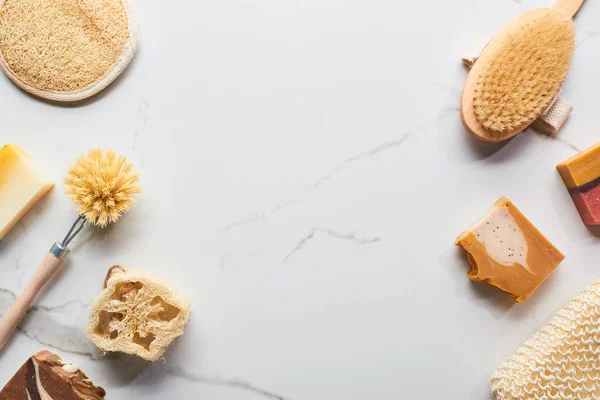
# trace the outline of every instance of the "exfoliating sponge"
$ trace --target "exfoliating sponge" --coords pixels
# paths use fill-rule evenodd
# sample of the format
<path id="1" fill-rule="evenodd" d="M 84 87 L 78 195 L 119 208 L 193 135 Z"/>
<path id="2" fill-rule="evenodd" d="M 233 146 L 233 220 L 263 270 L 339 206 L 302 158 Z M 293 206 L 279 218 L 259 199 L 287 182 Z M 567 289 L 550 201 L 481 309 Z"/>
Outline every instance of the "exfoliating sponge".
<path id="1" fill-rule="evenodd" d="M 90 312 L 90 320 L 87 330 L 87 335 L 98 347 L 103 352 L 119 352 L 136 355 L 148 361 L 155 361 L 161 357 L 174 339 L 183 334 L 184 327 L 189 319 L 190 307 L 188 300 L 159 281 L 140 271 L 128 270 L 118 265 L 110 268 L 104 284 L 105 288 L 92 304 Z"/>
<path id="2" fill-rule="evenodd" d="M 584 0 L 558 0 L 552 9 L 535 9 L 525 13 L 509 23 L 487 44 L 472 66 L 466 81 L 461 100 L 461 119 L 467 131 L 476 137 L 485 141 L 496 142 L 506 140 L 524 130 L 540 118 L 549 118 L 548 113 L 553 107 L 565 114 L 561 120 L 561 125 L 571 111 L 570 104 L 567 112 L 556 104 L 562 104 L 559 97 L 560 89 L 569 71 L 575 48 L 575 29 L 571 19 L 580 7 Z M 551 124 L 551 131 L 559 128 Z"/>
<path id="3" fill-rule="evenodd" d="M 527 341 L 493 373 L 491 380 L 491 390 L 495 400 L 537 400 L 564 399 L 575 400 L 600 399 L 600 281 L 596 281 L 576 297 L 551 320 L 549 324 Z"/>
<path id="4" fill-rule="evenodd" d="M 49 179 L 44 172 L 22 148 L 15 144 L 9 144 L 0 148 L 0 241 L 9 232 L 30 209 L 54 186 L 54 182 Z"/>
<path id="5" fill-rule="evenodd" d="M 91 96 L 103 89 L 119 76 L 134 56 L 138 43 L 137 27 L 133 20 L 132 13 L 127 0 L 2 0 L 0 4 L 0 66 L 14 83 L 31 94 L 57 101 L 78 101 Z"/>

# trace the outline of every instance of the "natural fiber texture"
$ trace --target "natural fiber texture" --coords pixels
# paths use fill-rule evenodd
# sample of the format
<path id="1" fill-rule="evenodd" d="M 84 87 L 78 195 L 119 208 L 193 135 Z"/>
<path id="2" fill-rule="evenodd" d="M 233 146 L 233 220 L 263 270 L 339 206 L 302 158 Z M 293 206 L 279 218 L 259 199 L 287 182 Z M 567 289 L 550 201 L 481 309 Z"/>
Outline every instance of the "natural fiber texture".
<path id="1" fill-rule="evenodd" d="M 128 162 L 126 158 L 109 149 L 105 152 L 100 149 L 94 149 L 89 151 L 87 155 L 80 156 L 70 168 L 65 179 L 66 187 L 66 192 L 74 203 L 78 206 L 77 210 L 79 214 L 84 216 L 87 222 L 103 227 L 110 223 L 116 222 L 127 212 L 134 202 L 133 194 L 141 192 L 140 187 L 136 184 L 139 178 L 138 174 L 133 172 L 133 165 Z"/>
<path id="2" fill-rule="evenodd" d="M 494 372 L 491 381 L 492 394 L 496 400 L 534 400 L 538 399 L 551 400 L 591 400 L 600 398 L 600 281 L 597 281 L 577 296 L 551 320 L 549 324 L 531 338 Z"/>
<path id="3" fill-rule="evenodd" d="M 62 92 L 71 92 L 80 90 L 100 80 L 118 61 L 130 36 L 128 18 L 125 6 L 121 0 L 5 0 L 0 11 L 0 51 L 4 60 L 12 72 L 25 82 L 39 89 Z"/>
<path id="4" fill-rule="evenodd" d="M 190 305 L 187 299 L 165 286 L 158 280 L 150 277 L 139 271 L 129 271 L 120 266 L 114 266 L 109 269 L 105 283 L 105 288 L 92 304 L 90 312 L 90 322 L 87 329 L 87 336 L 104 352 L 121 352 L 138 356 L 150 361 L 155 361 L 161 357 L 174 339 L 183 334 L 183 330 L 189 318 Z"/>
<path id="5" fill-rule="evenodd" d="M 573 106 L 565 99 L 557 95 L 555 99 L 536 121 L 548 131 L 551 133 L 557 133 L 564 124 L 573 110 Z"/>
<path id="6" fill-rule="evenodd" d="M 474 96 L 474 112 L 478 121 L 492 134 L 502 134 L 531 124 L 548 106 L 558 92 L 567 74 L 574 50 L 575 30 L 570 20 L 566 20 L 553 10 L 543 10 L 540 16 L 524 26 L 517 32 L 508 36 L 495 57 L 490 60 L 478 78 Z"/>

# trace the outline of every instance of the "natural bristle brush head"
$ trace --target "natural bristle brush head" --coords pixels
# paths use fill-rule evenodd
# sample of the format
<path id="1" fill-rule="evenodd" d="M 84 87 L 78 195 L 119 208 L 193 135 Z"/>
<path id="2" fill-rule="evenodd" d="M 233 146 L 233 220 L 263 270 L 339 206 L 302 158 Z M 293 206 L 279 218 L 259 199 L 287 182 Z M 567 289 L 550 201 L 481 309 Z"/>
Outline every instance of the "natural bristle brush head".
<path id="1" fill-rule="evenodd" d="M 474 95 L 474 112 L 479 122 L 490 132 L 501 134 L 512 131 L 520 127 L 530 125 L 548 106 L 558 92 L 568 72 L 574 49 L 575 30 L 572 23 L 553 10 L 548 9 L 540 12 L 538 16 L 515 33 L 508 36 L 501 46 L 499 50 L 482 71 L 478 77 Z"/>
<path id="2" fill-rule="evenodd" d="M 112 150 L 92 149 L 88 153 L 77 158 L 65 177 L 66 193 L 77 206 L 78 213 L 84 217 L 87 222 L 103 228 L 110 223 L 117 222 L 130 208 L 134 202 L 133 195 L 142 191 L 138 185 L 139 175 L 133 171 L 133 165 L 127 161 L 126 157 L 118 154 Z"/>
<path id="3" fill-rule="evenodd" d="M 571 18 L 556 8 L 554 9 L 536 9 L 525 13 L 505 26 L 486 47 L 471 69 L 462 95 L 461 118 L 467 130 L 479 139 L 490 141 L 501 141 L 509 138 L 524 130 L 536 120 L 552 103 L 557 97 L 568 72 L 575 48 L 575 31 Z"/>

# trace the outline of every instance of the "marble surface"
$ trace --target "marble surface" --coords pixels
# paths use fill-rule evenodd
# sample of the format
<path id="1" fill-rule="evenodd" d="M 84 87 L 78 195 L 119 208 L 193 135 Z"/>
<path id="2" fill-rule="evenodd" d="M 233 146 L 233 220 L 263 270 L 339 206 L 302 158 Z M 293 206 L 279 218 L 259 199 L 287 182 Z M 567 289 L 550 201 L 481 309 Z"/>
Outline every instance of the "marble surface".
<path id="1" fill-rule="evenodd" d="M 141 50 L 125 75 L 93 101 L 70 107 L 55 106 L 28 96 L 0 75 L 1 142 L 19 142 L 57 181 L 56 187 L 0 244 L 0 314 L 24 287 L 53 241 L 60 240 L 76 215 L 60 181 L 72 159 L 89 148 L 109 146 L 129 156 L 140 172 L 143 189 L 136 206 L 118 225 L 103 231 L 86 230 L 72 245 L 73 253 L 63 271 L 41 295 L 13 339 L 0 355 L 0 384 L 4 383 L 29 355 L 46 347 L 78 365 L 109 392 L 108 398 L 262 400 L 443 398 L 488 399 L 488 380 L 493 370 L 574 295 L 598 277 L 599 232 L 584 228 L 554 165 L 600 139 L 597 117 L 600 3 L 588 1 L 576 18 L 577 50 L 563 93 L 576 109 L 559 136 L 549 139 L 529 131 L 502 145 L 485 145 L 470 138 L 462 128 L 458 114 L 459 96 L 466 74 L 459 58 L 477 33 L 492 34 L 526 9 L 550 5 L 550 0 L 473 0 L 413 2 L 382 0 L 228 0 L 179 3 L 133 0 L 142 35 Z M 185 334 L 166 354 L 165 361 L 149 365 L 124 356 L 99 357 L 83 332 L 91 299 L 99 292 L 107 267 L 117 263 L 159 275 L 188 296 L 194 309 Z M 515 305 L 499 290 L 468 281 L 466 257 L 454 246 L 454 238 L 500 196 L 508 196 L 567 257 L 557 270 L 525 304 Z"/>

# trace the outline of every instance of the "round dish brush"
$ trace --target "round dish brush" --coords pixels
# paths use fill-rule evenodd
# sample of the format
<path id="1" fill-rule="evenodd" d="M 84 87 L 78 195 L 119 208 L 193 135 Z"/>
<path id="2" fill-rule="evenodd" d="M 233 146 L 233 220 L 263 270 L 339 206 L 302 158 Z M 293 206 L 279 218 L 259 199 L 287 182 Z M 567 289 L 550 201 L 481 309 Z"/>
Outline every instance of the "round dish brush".
<path id="1" fill-rule="evenodd" d="M 471 69 L 464 88 L 461 103 L 461 118 L 466 129 L 477 138 L 493 142 L 505 140 L 524 130 L 536 120 L 552 103 L 557 97 L 569 69 L 575 48 L 575 30 L 571 19 L 582 4 L 584 0 L 558 0 L 552 9 L 537 9 L 529 11 L 509 23 L 486 47 Z"/>
<path id="2" fill-rule="evenodd" d="M 31 281 L 22 293 L 0 320 L 0 349 L 4 346 L 20 322 L 38 293 L 45 284 L 58 270 L 70 252 L 68 245 L 85 226 L 92 225 L 99 227 L 104 227 L 110 223 L 117 222 L 130 208 L 134 202 L 133 195 L 142 191 L 137 184 L 140 175 L 133 172 L 133 165 L 129 163 L 125 157 L 110 150 L 92 149 L 85 155 L 79 157 L 71 167 L 65 180 L 67 194 L 76 205 L 79 215 L 62 241 L 54 244 L 44 258 Z"/>

